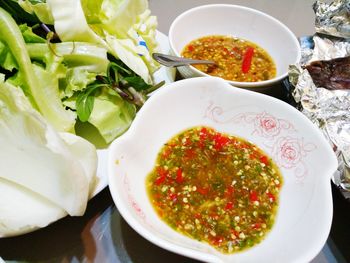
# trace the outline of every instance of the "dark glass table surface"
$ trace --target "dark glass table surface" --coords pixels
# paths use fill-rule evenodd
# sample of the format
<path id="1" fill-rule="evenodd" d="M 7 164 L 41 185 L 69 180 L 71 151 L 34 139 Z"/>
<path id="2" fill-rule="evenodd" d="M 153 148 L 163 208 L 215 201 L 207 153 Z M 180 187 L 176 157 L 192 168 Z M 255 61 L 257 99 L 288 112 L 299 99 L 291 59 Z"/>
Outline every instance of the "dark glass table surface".
<path id="1" fill-rule="evenodd" d="M 67 217 L 45 228 L 23 236 L 0 239 L 0 256 L 7 262 L 59 262 L 63 263 L 74 262 L 131 262 L 135 263 L 188 262 L 197 262 L 197 261 L 171 253 L 156 246 L 146 240 L 134 231 L 123 219 L 114 205 L 108 188 L 106 188 L 89 203 L 86 213 L 83 217 Z M 343 212 L 349 209 L 349 203 L 340 195 L 338 190 L 333 187 L 334 203 L 334 216 L 330 235 L 325 246 L 317 257 L 311 262 L 350 262 L 350 234 L 349 227 L 350 215 Z"/>

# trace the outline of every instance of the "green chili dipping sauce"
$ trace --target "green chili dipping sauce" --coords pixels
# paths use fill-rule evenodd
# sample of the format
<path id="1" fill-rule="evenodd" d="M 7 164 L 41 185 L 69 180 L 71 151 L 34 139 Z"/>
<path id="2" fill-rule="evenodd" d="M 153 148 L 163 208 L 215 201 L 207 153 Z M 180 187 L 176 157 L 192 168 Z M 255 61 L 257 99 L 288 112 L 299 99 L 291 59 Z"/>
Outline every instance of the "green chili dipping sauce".
<path id="1" fill-rule="evenodd" d="M 274 78 L 276 75 L 276 67 L 273 60 L 266 50 L 254 43 L 240 38 L 229 36 L 214 35 L 210 36 L 207 36 L 193 40 L 184 48 L 181 55 L 187 58 L 209 60 L 216 62 L 216 65 L 206 65 L 204 64 L 192 65 L 199 70 L 210 75 L 220 77 L 227 80 L 245 82 L 253 82 L 267 80 Z"/>
<path id="2" fill-rule="evenodd" d="M 153 206 L 160 218 L 177 231 L 194 239 L 205 242 L 224 253 L 232 253 L 246 249 L 262 241 L 268 231 L 272 228 L 277 210 L 279 193 L 282 185 L 282 177 L 277 167 L 269 157 L 255 145 L 240 138 L 218 132 L 208 127 L 194 127 L 183 132 L 168 141 L 162 148 L 158 156 L 155 167 L 146 179 L 146 187 Z"/>

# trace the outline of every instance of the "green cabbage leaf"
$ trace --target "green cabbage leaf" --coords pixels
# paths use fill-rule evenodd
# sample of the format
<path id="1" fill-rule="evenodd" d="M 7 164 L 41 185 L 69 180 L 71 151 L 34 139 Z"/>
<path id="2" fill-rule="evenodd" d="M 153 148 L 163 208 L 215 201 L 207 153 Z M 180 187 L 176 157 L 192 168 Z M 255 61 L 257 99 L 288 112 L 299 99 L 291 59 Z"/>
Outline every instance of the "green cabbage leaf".
<path id="1" fill-rule="evenodd" d="M 132 70 L 141 77 L 147 83 L 152 83 L 152 73 L 158 69 L 158 64 L 151 58 L 151 54 L 157 51 L 158 45 L 155 39 L 157 21 L 155 17 L 150 15 L 147 0 L 105 0 L 101 1 L 59 0 L 47 0 L 54 19 L 55 30 L 62 41 L 84 41 L 100 45 L 106 48 L 111 54 L 120 59 Z"/>

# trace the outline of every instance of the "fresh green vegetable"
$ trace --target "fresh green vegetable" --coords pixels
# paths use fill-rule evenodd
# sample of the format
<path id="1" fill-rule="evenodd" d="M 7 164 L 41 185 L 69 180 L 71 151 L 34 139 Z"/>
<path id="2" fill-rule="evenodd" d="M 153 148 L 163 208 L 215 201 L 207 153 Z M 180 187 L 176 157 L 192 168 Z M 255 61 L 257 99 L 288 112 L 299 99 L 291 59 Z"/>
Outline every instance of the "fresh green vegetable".
<path id="1" fill-rule="evenodd" d="M 9 1 L 18 2 L 18 5 L 22 8 L 28 13 L 35 17 L 41 22 L 47 24 L 53 24 L 53 18 L 50 10 L 47 4 L 46 5 L 46 0 L 19 0 L 21 1 L 15 0 L 7 0 Z"/>
<path id="2" fill-rule="evenodd" d="M 7 46 L 3 43 L 0 40 L 0 63 L 2 67 L 3 70 L 11 71 L 16 68 L 18 68 L 18 66 L 14 57 Z"/>
<path id="3" fill-rule="evenodd" d="M 114 91 L 108 88 L 109 89 L 102 89 L 102 92 L 95 98 L 94 103 L 94 109 L 91 114 L 89 119 L 89 123 L 93 124 L 97 128 L 99 132 L 107 143 L 111 142 L 115 137 L 119 135 L 124 133 L 129 127 L 136 114 L 136 107 L 132 104 L 123 99 Z"/>
<path id="4" fill-rule="evenodd" d="M 73 154 L 70 148 L 59 135 L 35 109 L 31 105 L 28 99 L 21 89 L 13 86 L 0 80 L 0 142 L 1 146 L 0 157 L 0 178 L 24 187 L 38 194 L 62 208 L 71 215 L 81 215 L 85 210 L 87 200 L 89 193 L 89 182 L 92 178 L 88 178 L 85 172 L 92 172 L 83 168 L 79 162 L 79 155 Z M 83 149 L 92 153 L 91 157 L 89 161 L 96 164 L 90 168 L 95 172 L 97 159 L 94 147 L 90 146 L 88 142 L 84 143 L 89 145 Z"/>
<path id="5" fill-rule="evenodd" d="M 29 98 L 34 108 L 38 109 L 43 116 L 56 128 L 61 131 L 73 131 L 74 125 L 75 114 L 64 109 L 59 97 L 55 95 L 59 93 L 55 89 L 55 85 L 43 86 L 43 82 L 39 80 L 37 73 L 39 73 L 47 80 L 51 79 L 56 76 L 52 74 L 48 75 L 50 72 L 36 71 L 32 64 L 21 32 L 14 19 L 4 10 L 0 7 L 0 41 L 5 44 L 15 59 L 18 66 L 19 75 L 23 81 L 21 86 L 26 94 Z"/>
<path id="6" fill-rule="evenodd" d="M 124 64 L 120 61 L 117 60 L 109 64 L 106 76 L 98 76 L 95 82 L 88 85 L 86 89 L 80 92 L 77 97 L 76 104 L 77 115 L 82 122 L 88 121 L 96 126 L 107 141 L 111 140 L 115 135 L 125 131 L 128 127 L 129 122 L 133 119 L 136 113 L 136 106 L 139 107 L 143 104 L 152 86 L 146 83 L 132 71 L 126 68 Z M 96 97 L 97 100 L 97 107 L 101 109 L 93 111 Z M 111 107 L 113 108 L 114 115 L 108 114 Z M 113 127 L 112 123 L 118 123 L 117 127 Z M 102 111 L 104 113 L 104 117 L 100 116 Z M 91 113 L 92 115 L 90 120 Z"/>
<path id="7" fill-rule="evenodd" d="M 156 19 L 149 14 L 147 0 L 115 0 L 91 1 L 69 0 L 47 0 L 47 4 L 49 5 L 52 12 L 56 32 L 62 41 L 81 41 L 93 43 L 106 47 L 111 54 L 123 61 L 126 65 L 146 82 L 151 83 L 150 75 L 159 67 L 149 55 L 157 50 L 157 44 L 155 40 L 155 32 L 157 24 Z"/>
<path id="8" fill-rule="evenodd" d="M 80 69 L 84 68 L 90 72 L 105 73 L 107 69 L 109 62 L 107 58 L 107 53 L 106 49 L 100 47 L 89 43 L 81 42 L 65 42 L 61 43 L 56 43 L 44 44 L 40 43 L 32 44 L 27 44 L 26 48 L 27 48 L 30 58 L 39 61 L 37 60 L 47 63 L 47 60 L 51 60 L 55 57 L 63 57 L 64 63 L 68 68 L 74 68 L 79 67 Z"/>
<path id="9" fill-rule="evenodd" d="M 32 13 L 28 13 L 27 10 L 25 10 L 18 4 L 22 1 L 14 0 L 0 0 L 0 6 L 5 10 L 11 14 L 15 20 L 19 23 L 29 22 L 30 23 L 35 23 L 39 22 L 38 18 Z"/>
<path id="10" fill-rule="evenodd" d="M 89 118 L 93 109 L 94 103 L 95 94 L 98 89 L 104 85 L 102 84 L 94 84 L 92 85 L 91 85 L 78 95 L 76 102 L 76 107 L 78 116 L 80 120 L 80 121 L 84 122 L 88 121 Z"/>
<path id="11" fill-rule="evenodd" d="M 67 106 L 65 103 L 68 99 L 72 98 L 71 99 L 75 100 L 75 95 L 79 92 L 86 90 L 88 85 L 96 80 L 96 73 L 88 71 L 82 66 L 78 66 L 80 67 L 68 68 L 65 78 L 66 79 L 61 79 L 61 88 L 62 86 L 61 93 L 61 97 L 64 101 L 62 102 Z M 76 109 L 75 106 L 69 105 L 70 109 Z"/>
<path id="12" fill-rule="evenodd" d="M 46 41 L 46 40 L 39 36 L 34 33 L 33 34 L 32 28 L 26 25 L 27 24 L 22 24 L 18 26 L 20 29 L 25 42 L 26 43 L 45 43 Z"/>
<path id="13" fill-rule="evenodd" d="M 0 190 L 2 197 L 0 201 L 0 237 L 22 233 L 39 227 L 43 227 L 67 214 L 73 215 L 83 215 L 87 202 L 95 189 L 97 161 L 96 147 L 106 148 L 110 142 L 128 129 L 138 110 L 146 100 L 149 93 L 159 87 L 162 83 L 153 86 L 151 74 L 159 67 L 149 56 L 158 48 L 155 41 L 156 19 L 150 15 L 146 0 L 98 0 L 94 1 L 66 0 L 0 0 Z M 93 141 L 94 145 L 83 138 Z M 76 136 L 74 132 L 85 137 Z"/>
<path id="14" fill-rule="evenodd" d="M 22 88 L 34 107 L 58 130 L 74 132 L 78 122 L 93 124 L 107 144 L 120 135 L 129 127 L 138 110 L 146 100 L 149 93 L 163 84 L 152 85 L 151 74 L 159 67 L 149 55 L 158 48 L 155 39 L 156 19 L 150 15 L 147 1 L 143 0 L 130 1 L 110 0 L 88 1 L 72 0 L 21 0 L 2 0 L 9 11 L 21 10 L 18 16 L 12 14 L 17 22 L 26 23 L 17 25 L 10 15 L 2 9 L 2 20 L 10 25 L 4 24 L 0 30 L 0 72 L 4 73 L 7 82 Z M 26 12 L 31 19 L 26 20 Z"/>

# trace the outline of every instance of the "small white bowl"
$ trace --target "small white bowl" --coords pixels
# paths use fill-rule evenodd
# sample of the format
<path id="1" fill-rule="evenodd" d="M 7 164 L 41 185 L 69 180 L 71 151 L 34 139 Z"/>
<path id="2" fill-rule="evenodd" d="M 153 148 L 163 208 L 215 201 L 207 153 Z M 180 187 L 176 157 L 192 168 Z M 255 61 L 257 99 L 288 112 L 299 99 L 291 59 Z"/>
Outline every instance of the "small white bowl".
<path id="1" fill-rule="evenodd" d="M 236 5 L 218 4 L 200 6 L 192 9 L 183 13 L 176 18 L 171 25 L 168 36 L 172 53 L 177 56 L 181 56 L 181 52 L 188 43 L 200 37 L 211 35 L 226 35 L 233 36 L 248 40 L 255 43 L 266 50 L 273 59 L 276 65 L 277 73 L 275 78 L 269 80 L 256 82 L 246 82 L 228 81 L 231 85 L 257 90 L 261 87 L 269 87 L 287 77 L 288 70 L 288 66 L 299 61 L 301 54 L 299 42 L 293 33 L 286 26 L 276 19 L 260 11 L 245 7 Z M 185 78 L 204 76 L 210 76 L 192 66 L 178 67 L 181 75 Z"/>
<path id="2" fill-rule="evenodd" d="M 332 213 L 331 177 L 337 166 L 337 160 L 330 146 L 318 128 L 296 109 L 277 99 L 258 93 L 232 87 L 223 79 L 211 77 L 187 79 L 169 84 L 152 95 L 138 113 L 129 130 L 122 136 L 114 141 L 109 149 L 108 163 L 109 185 L 113 199 L 119 211 L 126 221 L 141 235 L 158 246 L 176 253 L 207 262 L 285 262 L 308 262 L 319 253 L 326 241 L 331 227 Z M 160 219 L 153 208 L 147 194 L 145 178 L 155 165 L 157 154 L 165 142 L 185 129 L 202 125 L 212 127 L 216 130 L 244 138 L 257 145 L 271 157 L 280 168 L 284 181 L 281 191 L 277 216 L 274 226 L 261 243 L 245 251 L 229 255 L 222 254 L 210 246 L 178 233 Z"/>

